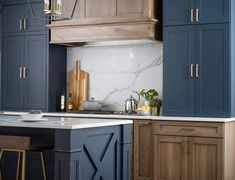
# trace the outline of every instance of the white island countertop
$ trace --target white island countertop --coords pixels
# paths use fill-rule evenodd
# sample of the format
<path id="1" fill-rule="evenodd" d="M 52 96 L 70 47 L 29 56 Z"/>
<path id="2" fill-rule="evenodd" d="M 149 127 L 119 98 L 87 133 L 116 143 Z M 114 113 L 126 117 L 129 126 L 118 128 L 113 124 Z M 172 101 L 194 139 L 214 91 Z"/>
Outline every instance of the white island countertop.
<path id="1" fill-rule="evenodd" d="M 129 120 L 111 119 L 88 118 L 60 117 L 43 117 L 42 121 L 23 121 L 21 117 L 21 116 L 4 115 L 0 115 L 0 127 L 14 127 L 35 128 L 39 128 L 60 129 L 75 129 L 92 128 L 99 127 L 112 126 L 128 124 L 132 124 L 133 121 Z"/>
<path id="2" fill-rule="evenodd" d="M 94 119 L 102 121 L 106 120 L 109 121 L 113 121 L 117 120 L 121 122 L 121 121 L 125 122 L 125 120 L 154 120 L 159 121 L 163 120 L 176 121 L 183 121 L 202 122 L 228 122 L 235 121 L 235 118 L 224 118 L 204 117 L 186 117 L 166 116 L 148 116 L 128 115 L 117 115 L 113 114 L 109 115 L 105 114 L 89 114 L 71 113 L 43 113 L 44 117 L 55 117 L 59 118 L 61 117 L 66 119 L 73 118 L 78 118 L 82 119 L 85 118 Z M 24 113 L 25 115 L 25 112 L 14 112 L 7 111 L 0 113 L 0 114 L 5 115 L 19 115 Z"/>

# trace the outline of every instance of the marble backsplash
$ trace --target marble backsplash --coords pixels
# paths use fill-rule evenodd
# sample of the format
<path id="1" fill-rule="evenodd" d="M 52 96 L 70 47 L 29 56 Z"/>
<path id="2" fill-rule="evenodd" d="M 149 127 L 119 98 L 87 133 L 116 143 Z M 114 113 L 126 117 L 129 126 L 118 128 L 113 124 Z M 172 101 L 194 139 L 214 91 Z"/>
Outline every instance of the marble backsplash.
<path id="1" fill-rule="evenodd" d="M 89 97 L 95 97 L 96 100 L 100 100 L 103 104 L 103 110 L 124 110 L 124 102 L 130 95 L 134 95 L 137 98 L 132 90 L 139 91 L 143 89 L 155 88 L 159 93 L 161 99 L 162 97 L 162 63 L 163 59 L 162 54 L 162 42 L 156 42 L 154 43 L 133 45 L 120 45 L 98 46 L 88 46 L 68 48 L 67 56 L 68 60 L 67 68 L 68 72 L 75 68 L 75 60 L 81 60 L 81 68 L 89 73 Z M 139 102 L 143 104 L 143 99 Z"/>

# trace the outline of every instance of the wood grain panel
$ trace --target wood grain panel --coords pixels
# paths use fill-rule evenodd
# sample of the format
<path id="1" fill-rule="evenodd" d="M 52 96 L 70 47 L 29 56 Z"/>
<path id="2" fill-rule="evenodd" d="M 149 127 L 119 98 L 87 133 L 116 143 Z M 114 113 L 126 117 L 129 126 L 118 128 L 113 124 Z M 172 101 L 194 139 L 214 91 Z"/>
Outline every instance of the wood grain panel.
<path id="1" fill-rule="evenodd" d="M 117 0 L 117 15 L 142 15 L 142 16 L 144 15 L 144 11 L 146 7 L 147 3 L 148 0 Z"/>
<path id="2" fill-rule="evenodd" d="M 99 17 L 108 16 L 112 16 L 116 14 L 116 0 L 85 0 L 85 17 Z"/>
<path id="3" fill-rule="evenodd" d="M 224 135 L 224 127 L 223 123 L 215 123 L 195 122 L 180 122 L 160 121 L 162 122 L 158 122 L 154 123 L 154 133 L 157 134 L 175 135 L 190 136 L 213 137 L 223 137 Z"/>
<path id="4" fill-rule="evenodd" d="M 150 121 L 134 121 L 134 149 L 133 168 L 133 176 L 135 180 L 152 180 L 153 176 L 153 170 L 152 172 L 153 164 L 153 143 L 152 126 Z"/>
<path id="5" fill-rule="evenodd" d="M 154 180 L 188 180 L 187 177 L 187 139 L 186 137 L 168 136 L 162 136 L 154 135 Z"/>
<path id="6" fill-rule="evenodd" d="M 218 138 L 189 138 L 189 155 L 188 159 L 189 164 L 188 179 L 193 180 L 222 180 L 223 168 L 222 169 L 223 161 L 223 140 Z"/>

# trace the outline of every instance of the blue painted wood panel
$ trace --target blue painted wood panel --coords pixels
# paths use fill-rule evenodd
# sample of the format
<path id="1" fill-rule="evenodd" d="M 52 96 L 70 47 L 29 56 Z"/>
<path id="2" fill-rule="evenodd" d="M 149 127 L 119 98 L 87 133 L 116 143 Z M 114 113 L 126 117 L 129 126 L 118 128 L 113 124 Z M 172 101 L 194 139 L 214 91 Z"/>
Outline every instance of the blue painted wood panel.
<path id="1" fill-rule="evenodd" d="M 24 85 L 24 108 L 27 109 L 33 108 L 36 109 L 41 109 L 45 110 L 46 109 L 46 105 L 47 99 L 46 100 L 47 82 L 47 48 L 48 50 L 47 43 L 47 35 L 36 35 L 32 36 L 25 36 L 25 54 L 24 65 L 27 69 L 26 73 L 26 77 L 23 81 Z"/>
<path id="2" fill-rule="evenodd" d="M 184 25 L 195 24 L 214 23 L 219 23 L 230 22 L 230 1 L 228 0 L 213 0 L 213 2 L 210 0 L 164 0 L 163 3 L 163 24 L 164 26 L 173 25 Z M 193 23 L 191 20 L 191 9 L 193 9 L 193 19 Z M 196 11 L 198 8 L 198 22 L 196 16 Z"/>
<path id="3" fill-rule="evenodd" d="M 163 24 L 164 26 L 169 25 L 177 25 L 188 24 L 192 24 L 190 17 L 190 9 L 193 9 L 195 6 L 195 0 L 163 0 Z"/>
<path id="4" fill-rule="evenodd" d="M 14 109 L 19 109 L 23 108 L 23 95 L 22 97 L 23 91 L 23 85 L 20 78 L 20 69 L 23 65 L 24 55 L 24 37 L 14 36 L 10 36 L 12 37 L 4 37 L 3 50 L 3 62 L 2 69 L 3 73 L 2 74 L 3 78 L 2 85 L 2 108 L 5 109 L 11 108 Z"/>
<path id="5" fill-rule="evenodd" d="M 213 2 L 210 0 L 196 0 L 196 8 L 200 9 L 199 10 L 199 22 L 197 23 L 219 23 L 230 22 L 230 0 L 213 0 Z"/>
<path id="6" fill-rule="evenodd" d="M 14 5 L 5 6 L 3 9 L 3 22 L 4 26 L 3 27 L 3 31 L 4 33 L 9 32 L 18 32 L 23 31 L 20 28 L 20 19 L 23 19 L 25 15 L 24 13 L 25 11 L 25 5 L 23 4 L 12 4 Z"/>
<path id="7" fill-rule="evenodd" d="M 230 104 L 229 97 L 230 99 L 229 90 L 229 75 L 230 77 L 229 62 L 230 57 L 229 54 L 230 53 L 229 46 L 229 24 L 215 24 L 213 25 L 204 25 L 196 26 L 196 60 L 200 67 L 199 70 L 199 78 L 196 78 L 196 115 L 199 116 L 224 117 L 229 116 L 229 102 Z"/>
<path id="8" fill-rule="evenodd" d="M 27 3 L 25 6 L 25 11 L 26 27 L 26 31 L 43 31 L 47 30 L 47 28 L 46 26 L 48 22 L 44 20 L 37 19 L 33 17 L 29 7 Z M 45 14 L 43 10 L 44 6 L 44 3 L 42 2 L 34 2 L 36 3 L 31 3 L 33 10 L 35 16 L 40 17 L 45 17 Z"/>
<path id="9" fill-rule="evenodd" d="M 194 116 L 195 108 L 195 83 L 194 79 L 190 77 L 190 64 L 195 64 L 195 30 L 194 26 L 178 26 L 174 27 L 164 27 L 164 52 L 163 75 L 163 114 L 166 115 Z"/>

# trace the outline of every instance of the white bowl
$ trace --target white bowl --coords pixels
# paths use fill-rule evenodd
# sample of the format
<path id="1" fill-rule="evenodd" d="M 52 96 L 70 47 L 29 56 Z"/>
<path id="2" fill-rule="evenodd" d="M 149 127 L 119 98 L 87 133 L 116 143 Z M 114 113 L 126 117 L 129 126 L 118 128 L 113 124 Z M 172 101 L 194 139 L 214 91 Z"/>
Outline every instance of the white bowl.
<path id="1" fill-rule="evenodd" d="M 22 119 L 27 120 L 37 120 L 42 118 L 43 114 L 21 114 Z"/>

